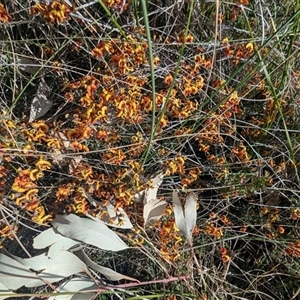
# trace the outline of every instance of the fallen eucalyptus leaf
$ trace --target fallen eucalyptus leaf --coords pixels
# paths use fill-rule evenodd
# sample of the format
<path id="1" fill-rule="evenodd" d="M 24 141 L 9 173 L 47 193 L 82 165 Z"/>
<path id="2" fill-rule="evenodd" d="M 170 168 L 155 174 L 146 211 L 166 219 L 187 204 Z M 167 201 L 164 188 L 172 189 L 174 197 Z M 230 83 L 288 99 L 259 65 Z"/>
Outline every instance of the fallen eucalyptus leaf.
<path id="1" fill-rule="evenodd" d="M 54 258 L 59 252 L 63 250 L 67 250 L 74 246 L 79 244 L 79 242 L 68 238 L 60 234 L 57 230 L 53 228 L 50 228 L 44 231 L 34 238 L 33 247 L 36 249 L 43 249 L 47 247 L 50 247 L 47 254 L 49 258 Z"/>
<path id="2" fill-rule="evenodd" d="M 197 214 L 197 202 L 196 195 L 193 193 L 189 193 L 186 198 L 186 202 L 184 212 L 186 222 L 187 238 L 191 244 L 193 231 L 194 229 L 196 224 Z"/>
<path id="3" fill-rule="evenodd" d="M 88 300 L 92 299 L 97 295 L 97 291 L 98 287 L 95 283 L 95 282 L 88 278 L 85 278 L 81 277 L 79 278 L 73 278 L 57 287 L 56 289 L 57 293 L 57 295 L 49 297 L 48 300 Z M 95 292 L 86 292 L 86 293 L 83 291 L 89 291 L 91 290 L 95 290 Z M 71 293 L 69 294 L 64 294 L 60 295 L 59 293 Z"/>
<path id="4" fill-rule="evenodd" d="M 186 202 L 185 207 L 183 212 L 183 209 L 182 204 L 180 200 L 176 191 L 173 191 L 173 206 L 175 218 L 175 221 L 176 225 L 182 234 L 186 237 L 189 242 L 190 246 L 192 243 L 192 235 L 194 228 L 196 224 L 197 212 L 197 205 L 196 196 L 194 193 L 190 193 L 186 198 Z"/>
<path id="5" fill-rule="evenodd" d="M 159 188 L 162 183 L 163 179 L 163 173 L 161 172 L 151 180 L 151 187 L 147 188 L 144 192 L 144 196 L 143 203 L 144 206 L 143 211 L 144 225 L 150 225 L 156 221 L 159 220 L 163 213 L 167 205 L 167 202 L 158 200 L 157 197 L 157 193 Z"/>
<path id="6" fill-rule="evenodd" d="M 174 190 L 173 191 L 173 197 L 172 195 L 173 203 L 173 207 L 175 218 L 175 222 L 177 227 L 184 236 L 187 237 L 187 228 L 184 214 L 182 204 L 178 196 L 178 192 Z"/>
<path id="7" fill-rule="evenodd" d="M 163 214 L 168 203 L 165 200 L 161 201 L 157 199 L 151 199 L 144 207 L 143 215 L 144 219 L 145 226 L 148 225 L 150 225 L 159 220 Z"/>
<path id="8" fill-rule="evenodd" d="M 16 294 L 7 288 L 0 282 L 0 300 L 2 300 L 13 297 Z M 1 264 L 0 266 L 1 268 Z"/>
<path id="9" fill-rule="evenodd" d="M 108 280 L 113 281 L 118 281 L 122 279 L 131 280 L 129 281 L 134 281 L 138 282 L 138 280 L 119 273 L 109 268 L 104 267 L 99 265 L 92 261 L 82 249 L 72 252 L 88 266 L 96 271 L 97 271 L 107 278 Z"/>
<path id="10" fill-rule="evenodd" d="M 57 256 L 52 259 L 47 256 L 46 253 L 36 256 L 29 258 L 23 259 L 19 259 L 20 262 L 34 272 L 40 279 L 44 281 L 43 284 L 48 282 L 52 283 L 63 279 L 69 276 L 83 272 L 86 272 L 87 268 L 85 264 L 77 257 L 73 253 L 66 251 L 60 251 Z M 24 285 L 27 287 L 36 287 L 40 285 L 33 282 L 28 283 Z"/>
<path id="11" fill-rule="evenodd" d="M 59 215 L 52 221 L 52 225 L 63 235 L 69 238 L 83 242 L 87 244 L 93 245 L 97 247 L 105 250 L 118 251 L 123 250 L 129 247 L 120 239 L 116 233 L 111 230 L 103 223 L 99 222 L 86 218 L 81 218 L 73 214 L 69 215 Z"/>
<path id="12" fill-rule="evenodd" d="M 148 201 L 152 200 L 157 198 L 158 187 L 159 188 L 163 181 L 163 173 L 161 172 L 153 178 L 151 180 L 151 187 L 146 189 L 145 191 L 145 195 L 143 200 L 143 204 L 146 205 Z"/>
<path id="13" fill-rule="evenodd" d="M 145 191 L 143 191 L 145 190 L 141 191 L 135 194 L 134 197 L 134 201 L 138 203 L 143 203 L 143 202 L 145 195 Z"/>
<path id="14" fill-rule="evenodd" d="M 33 100 L 31 104 L 30 114 L 29 123 L 33 122 L 34 120 L 43 116 L 47 113 L 52 106 L 53 102 L 51 102 L 53 101 L 48 99 L 50 88 L 46 83 L 44 79 L 45 78 L 42 78 L 38 87 L 36 95 Z"/>
<path id="15" fill-rule="evenodd" d="M 21 287 L 25 285 L 26 286 L 40 286 L 45 284 L 37 275 L 36 273 L 32 272 L 29 268 L 18 261 L 0 252 L 0 269 L 1 267 L 0 276 L 0 283 L 10 290 L 16 290 Z"/>

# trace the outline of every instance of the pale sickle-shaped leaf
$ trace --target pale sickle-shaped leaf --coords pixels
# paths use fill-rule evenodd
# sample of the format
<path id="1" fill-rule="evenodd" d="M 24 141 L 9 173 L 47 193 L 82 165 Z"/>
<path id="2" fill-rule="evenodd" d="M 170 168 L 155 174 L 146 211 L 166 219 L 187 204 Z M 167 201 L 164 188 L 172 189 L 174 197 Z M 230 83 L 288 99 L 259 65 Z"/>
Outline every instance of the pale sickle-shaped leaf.
<path id="1" fill-rule="evenodd" d="M 77 257 L 73 253 L 66 251 L 60 251 L 59 254 L 52 259 L 47 256 L 46 253 L 40 255 L 25 259 L 17 259 L 25 266 L 29 268 L 35 272 L 40 279 L 44 280 L 44 284 L 47 282 L 53 283 L 63 279 L 69 276 L 83 272 L 86 272 L 87 269 L 85 264 Z M 35 282 L 25 283 L 25 287 L 35 287 L 39 286 Z"/>
<path id="2" fill-rule="evenodd" d="M 0 252 L 0 283 L 4 285 L 7 288 L 11 290 L 16 290 L 24 285 L 27 286 L 27 285 L 40 286 L 45 284 L 37 275 L 36 273 L 32 272 L 29 268 L 18 261 Z"/>
<path id="3" fill-rule="evenodd" d="M 157 199 L 157 195 L 158 189 L 162 183 L 163 181 L 163 172 L 161 172 L 153 178 L 151 180 L 151 188 L 147 188 L 145 191 L 145 195 L 143 201 L 144 207 L 150 200 Z"/>
<path id="4" fill-rule="evenodd" d="M 50 88 L 46 83 L 44 79 L 42 78 L 38 87 L 36 95 L 33 100 L 31 105 L 29 123 L 33 122 L 36 119 L 41 117 L 47 113 L 52 106 L 53 102 L 53 101 L 48 99 Z"/>
<path id="5" fill-rule="evenodd" d="M 98 217 L 101 215 L 101 211 L 96 217 L 94 217 L 89 214 L 87 214 L 87 216 L 95 221 L 101 220 L 102 221 L 109 226 L 117 228 L 128 229 L 134 228 L 133 227 L 133 226 L 129 219 L 129 218 L 123 209 L 119 207 L 116 213 L 113 205 L 109 203 L 106 207 L 108 214 L 102 214 L 101 218 Z M 102 203 L 96 200 L 86 192 L 84 191 L 85 196 L 89 203 L 95 207 L 101 207 Z M 122 221 L 120 224 L 118 218 L 116 218 L 116 216 L 121 214 L 122 215 L 121 219 Z M 115 220 L 112 223 L 111 220 Z"/>
<path id="6" fill-rule="evenodd" d="M 55 243 L 51 245 L 47 253 L 47 255 L 49 258 L 53 258 L 59 254 L 61 250 L 62 251 L 66 251 L 75 246 L 79 244 L 80 244 L 80 242 L 72 240 L 73 239 L 64 238 L 66 239 L 62 239 Z"/>
<path id="7" fill-rule="evenodd" d="M 173 196 L 172 194 L 173 203 L 173 207 L 175 219 L 176 226 L 185 237 L 188 237 L 186 222 L 183 210 L 182 204 L 178 196 L 178 195 L 177 191 L 173 190 Z"/>
<path id="8" fill-rule="evenodd" d="M 74 246 L 79 244 L 79 242 L 68 238 L 62 235 L 54 228 L 50 228 L 44 231 L 34 238 L 33 247 L 36 249 L 42 249 L 48 247 L 50 247 L 48 251 L 48 257 L 53 258 L 61 251 L 63 250 L 67 250 Z"/>
<path id="9" fill-rule="evenodd" d="M 144 207 L 143 210 L 144 226 L 149 225 L 155 221 L 160 219 L 161 215 L 163 214 L 165 202 L 164 201 L 160 202 L 157 198 L 157 193 L 159 188 L 163 181 L 163 174 L 161 171 L 158 175 L 151 179 L 151 187 L 146 189 L 145 188 L 144 195 L 143 203 Z"/>
<path id="10" fill-rule="evenodd" d="M 148 225 L 150 225 L 159 220 L 163 214 L 168 203 L 165 201 L 161 201 L 157 199 L 153 199 L 149 201 L 148 201 L 146 205 L 144 206 L 143 211 L 144 222 L 145 226 Z"/>
<path id="11" fill-rule="evenodd" d="M 4 299 L 13 297 L 16 294 L 12 292 L 12 291 L 8 289 L 0 282 L 0 300 L 4 300 Z M 1 269 L 1 264 L 0 267 Z"/>
<path id="12" fill-rule="evenodd" d="M 75 241 L 61 235 L 56 229 L 51 227 L 46 230 L 42 232 L 33 239 L 33 247 L 36 249 L 42 249 L 50 246 L 54 244 L 54 243 L 61 242 L 61 240 L 66 241 L 72 241 L 77 244 L 78 244 L 78 241 Z"/>
<path id="13" fill-rule="evenodd" d="M 20 69 L 30 74 L 36 74 L 39 70 L 41 66 L 39 66 L 39 64 L 33 59 L 29 59 L 31 58 L 21 56 L 17 56 L 16 59 L 16 64 L 18 67 Z"/>
<path id="14" fill-rule="evenodd" d="M 118 281 L 122 279 L 131 280 L 129 281 L 134 281 L 138 282 L 138 280 L 119 273 L 109 268 L 104 267 L 99 265 L 92 261 L 82 249 L 80 249 L 73 252 L 73 253 L 80 259 L 88 266 L 96 271 L 97 271 L 107 278 L 109 280 L 114 281 Z"/>
<path id="15" fill-rule="evenodd" d="M 79 277 L 81 278 L 73 278 L 67 282 L 64 283 L 59 286 L 56 290 L 58 291 L 57 295 L 49 297 L 48 300 L 89 300 L 93 298 L 97 293 L 98 286 L 91 279 L 87 278 Z M 59 293 L 64 293 L 68 292 L 71 294 L 59 295 Z M 88 292 L 84 293 L 85 290 L 89 291 L 91 290 L 95 290 L 95 292 Z"/>
<path id="16" fill-rule="evenodd" d="M 118 251 L 123 250 L 129 247 L 120 239 L 116 233 L 111 230 L 103 223 L 99 222 L 86 218 L 81 218 L 73 214 L 69 215 L 59 215 L 52 221 L 52 225 L 63 235 L 69 238 L 77 240 L 97 247 L 105 250 Z"/>
<path id="17" fill-rule="evenodd" d="M 192 236 L 194 228 L 195 228 L 197 216 L 197 204 L 196 195 L 193 193 L 189 193 L 186 198 L 186 202 L 184 211 L 186 226 L 187 234 L 187 238 L 190 243 L 192 242 Z"/>

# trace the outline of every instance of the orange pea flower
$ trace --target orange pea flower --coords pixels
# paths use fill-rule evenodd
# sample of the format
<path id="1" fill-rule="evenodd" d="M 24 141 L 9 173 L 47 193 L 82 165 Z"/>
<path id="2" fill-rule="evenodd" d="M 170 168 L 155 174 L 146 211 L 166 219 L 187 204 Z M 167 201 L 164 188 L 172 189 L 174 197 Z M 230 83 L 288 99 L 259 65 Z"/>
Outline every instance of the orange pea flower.
<path id="1" fill-rule="evenodd" d="M 45 224 L 46 222 L 50 222 L 52 219 L 52 217 L 49 213 L 48 216 L 45 212 L 45 208 L 42 206 L 38 206 L 34 211 L 34 213 L 32 217 L 32 221 L 33 221 L 39 224 Z"/>
<path id="2" fill-rule="evenodd" d="M 12 190 L 15 192 L 17 192 L 21 193 L 26 191 L 30 189 L 32 189 L 36 187 L 36 184 L 32 182 L 32 181 L 30 178 L 30 172 L 32 172 L 28 169 L 24 170 L 21 170 L 18 176 L 16 177 L 12 186 Z"/>
<path id="3" fill-rule="evenodd" d="M 51 163 L 45 160 L 41 157 L 40 157 L 39 161 L 35 164 L 36 168 L 38 168 L 40 170 L 49 170 L 51 167 Z"/>
<path id="4" fill-rule="evenodd" d="M 6 23 L 12 20 L 12 18 L 4 7 L 4 5 L 2 4 L 0 4 L 0 21 Z"/>

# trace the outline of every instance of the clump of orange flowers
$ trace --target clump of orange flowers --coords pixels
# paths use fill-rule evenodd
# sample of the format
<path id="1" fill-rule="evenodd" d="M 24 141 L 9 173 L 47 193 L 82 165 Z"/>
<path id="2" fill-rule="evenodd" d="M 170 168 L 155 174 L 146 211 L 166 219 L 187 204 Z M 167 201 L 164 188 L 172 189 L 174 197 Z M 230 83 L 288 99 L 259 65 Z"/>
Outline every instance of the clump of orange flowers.
<path id="1" fill-rule="evenodd" d="M 204 230 L 203 228 L 203 233 L 210 236 L 217 238 L 215 239 L 220 239 L 223 235 L 223 228 L 221 227 L 216 226 L 214 223 L 208 221 L 208 223 L 207 221 Z"/>
<path id="2" fill-rule="evenodd" d="M 69 6 L 66 2 L 62 1 L 53 1 L 52 3 L 46 4 L 37 3 L 31 7 L 31 13 L 34 14 L 38 14 L 42 16 L 47 22 L 52 23 L 60 24 L 70 19 L 70 13 L 72 12 L 73 8 Z"/>
<path id="3" fill-rule="evenodd" d="M 127 9 L 127 1 L 125 0 L 103 0 L 103 2 L 108 8 L 112 8 L 117 9 L 119 13 L 121 13 L 125 10 Z"/>
<path id="4" fill-rule="evenodd" d="M 12 19 L 12 18 L 5 8 L 4 9 L 4 5 L 2 4 L 0 4 L 0 21 L 4 23 L 10 22 Z"/>
<path id="5" fill-rule="evenodd" d="M 220 247 L 220 253 L 222 261 L 225 263 L 229 261 L 230 261 L 231 258 L 228 251 L 225 247 Z"/>
<path id="6" fill-rule="evenodd" d="M 298 240 L 296 241 L 288 244 L 288 245 L 285 250 L 286 254 L 290 255 L 288 256 L 300 257 L 300 241 Z"/>
<path id="7" fill-rule="evenodd" d="M 7 223 L 7 220 L 0 219 L 0 250 L 2 247 L 2 242 L 7 238 L 11 240 L 13 240 L 16 233 L 18 229 L 18 226 L 10 224 Z"/>
<path id="8" fill-rule="evenodd" d="M 35 168 L 31 170 L 29 169 L 19 170 L 17 176 L 14 180 L 12 187 L 13 194 L 11 194 L 11 199 L 15 200 L 15 203 L 22 208 L 24 208 L 30 215 L 32 220 L 38 224 L 42 224 L 48 222 L 52 220 L 52 216 L 46 213 L 44 206 L 42 205 L 38 195 L 39 191 L 36 181 L 44 176 L 43 171 L 51 169 L 51 164 L 47 161 L 40 157 L 38 161 L 35 164 Z"/>
<path id="9" fill-rule="evenodd" d="M 162 256 L 166 259 L 170 261 L 174 261 L 180 258 L 179 248 L 181 245 L 183 240 L 175 223 L 175 219 L 173 218 L 167 218 L 169 219 L 158 223 L 157 226 L 159 226 L 160 230 L 159 237 L 160 235 L 160 252 Z"/>

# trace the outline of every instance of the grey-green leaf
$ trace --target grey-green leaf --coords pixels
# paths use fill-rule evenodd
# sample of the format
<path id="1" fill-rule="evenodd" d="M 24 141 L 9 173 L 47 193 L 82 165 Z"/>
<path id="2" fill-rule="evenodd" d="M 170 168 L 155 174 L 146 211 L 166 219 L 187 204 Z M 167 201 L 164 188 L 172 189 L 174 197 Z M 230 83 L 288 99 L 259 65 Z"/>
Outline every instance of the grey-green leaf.
<path id="1" fill-rule="evenodd" d="M 111 230 L 103 223 L 94 221 L 90 219 L 86 218 L 82 218 L 72 214 L 69 215 L 63 215 L 57 216 L 52 222 L 53 226 L 63 235 L 69 238 L 83 242 L 87 244 L 93 245 L 97 247 L 105 250 L 118 251 L 123 250 L 129 248 L 118 236 L 115 232 Z"/>
<path id="2" fill-rule="evenodd" d="M 2 300 L 13 297 L 15 293 L 14 293 L 10 290 L 0 282 L 0 300 Z M 0 267 L 1 269 L 1 264 Z"/>
<path id="3" fill-rule="evenodd" d="M 66 251 L 62 251 L 52 259 L 48 257 L 44 252 L 44 254 L 25 259 L 22 259 L 22 264 L 27 267 L 31 269 L 36 275 L 44 281 L 44 285 L 47 282 L 53 283 L 63 279 L 69 276 L 83 272 L 86 272 L 87 269 L 85 264 L 77 257 L 72 253 Z M 41 285 L 34 282 L 31 282 L 24 285 L 30 287 L 35 287 Z"/>
<path id="4" fill-rule="evenodd" d="M 187 238 L 191 245 L 192 240 L 192 236 L 194 228 L 196 224 L 197 214 L 197 202 L 196 195 L 193 193 L 189 193 L 187 197 L 186 198 L 185 211 L 184 211 L 186 226 L 187 234 Z"/>
<path id="5" fill-rule="evenodd" d="M 103 275 L 109 280 L 114 281 L 118 281 L 122 279 L 124 279 L 134 281 L 139 281 L 135 279 L 119 273 L 113 270 L 99 265 L 92 261 L 86 254 L 82 249 L 72 252 L 79 258 L 88 266 L 97 271 Z"/>
<path id="6" fill-rule="evenodd" d="M 163 214 L 165 210 L 168 203 L 165 201 L 161 201 L 158 199 L 151 199 L 151 200 L 147 202 L 143 209 L 144 224 L 146 225 L 150 225 L 159 220 Z"/>
<path id="7" fill-rule="evenodd" d="M 97 293 L 98 286 L 90 279 L 81 277 L 82 278 L 73 278 L 67 282 L 60 285 L 57 289 L 58 292 L 57 295 L 49 297 L 48 300 L 88 300 L 93 299 Z M 61 295 L 58 293 L 70 293 Z M 91 290 L 95 290 L 95 292 L 91 292 L 89 291 Z M 84 292 L 85 290 L 90 292 L 85 292 Z"/>
<path id="8" fill-rule="evenodd" d="M 23 285 L 28 286 L 28 285 L 32 286 L 37 286 L 44 285 L 44 282 L 38 277 L 36 273 L 32 272 L 29 268 L 18 261 L 0 252 L 0 283 L 4 285 L 7 288 L 11 290 L 15 290 L 23 286 Z"/>
<path id="9" fill-rule="evenodd" d="M 173 208 L 175 217 L 175 221 L 176 225 L 182 234 L 186 237 L 188 237 L 186 222 L 183 210 L 182 204 L 178 196 L 178 192 L 174 190 L 173 191 Z"/>
<path id="10" fill-rule="evenodd" d="M 17 56 L 16 57 L 16 66 L 20 69 L 32 75 L 37 73 L 41 67 L 35 59 L 32 59 L 28 57 L 24 57 L 19 55 Z"/>
<path id="11" fill-rule="evenodd" d="M 79 242 L 68 238 L 62 235 L 54 228 L 50 228 L 44 231 L 34 238 L 33 247 L 36 249 L 42 249 L 48 247 L 50 247 L 48 251 L 48 255 L 50 258 L 54 258 L 59 252 L 63 250 L 67 250 L 74 246 L 79 244 Z"/>
<path id="12" fill-rule="evenodd" d="M 48 99 L 50 90 L 50 88 L 46 83 L 43 77 L 42 78 L 38 87 L 36 95 L 33 99 L 31 105 L 29 123 L 33 122 L 34 120 L 43 116 L 49 111 L 53 104 L 52 100 Z"/>
<path id="13" fill-rule="evenodd" d="M 163 176 L 164 178 L 163 172 L 158 173 L 155 177 L 151 179 L 151 184 L 152 186 L 144 190 L 143 206 L 144 205 L 143 211 L 144 225 L 150 225 L 154 222 L 160 219 L 167 205 L 168 204 L 164 201 L 160 201 L 157 197 L 157 193 L 159 188 L 163 181 Z"/>

